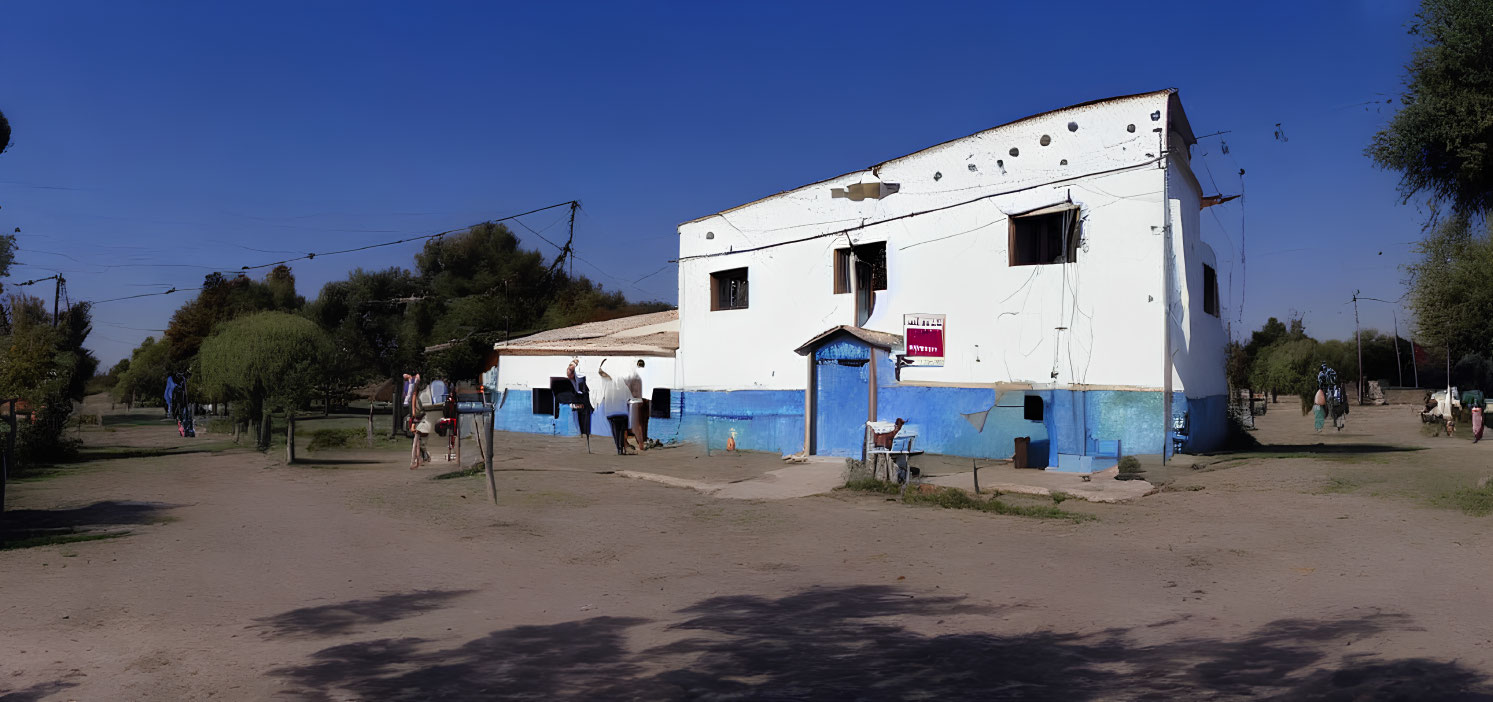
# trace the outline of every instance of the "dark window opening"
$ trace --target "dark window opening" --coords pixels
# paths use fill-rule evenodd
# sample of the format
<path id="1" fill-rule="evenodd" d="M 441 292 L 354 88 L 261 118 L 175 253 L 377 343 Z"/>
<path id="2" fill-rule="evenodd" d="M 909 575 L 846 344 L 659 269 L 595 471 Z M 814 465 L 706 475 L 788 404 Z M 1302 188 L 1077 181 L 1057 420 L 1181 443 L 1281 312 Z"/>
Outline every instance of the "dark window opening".
<path id="1" fill-rule="evenodd" d="M 1203 268 L 1203 306 L 1205 312 L 1216 317 L 1220 315 L 1220 304 L 1216 269 L 1204 263 Z"/>
<path id="2" fill-rule="evenodd" d="M 532 388 L 532 413 L 538 415 L 545 415 L 558 416 L 558 408 L 553 391 L 549 388 Z"/>
<path id="3" fill-rule="evenodd" d="M 881 291 L 887 289 L 887 258 L 885 242 L 878 242 L 837 249 L 834 258 L 834 294 L 851 293 L 852 289 L 865 291 Z M 855 259 L 855 284 L 852 288 L 851 269 L 851 255 L 853 250 Z"/>
<path id="4" fill-rule="evenodd" d="M 671 417 L 671 390 L 667 388 L 653 388 L 651 395 L 651 399 L 649 407 L 649 412 L 650 418 L 660 418 L 667 419 Z"/>
<path id="5" fill-rule="evenodd" d="M 1035 395 L 1028 395 L 1024 397 L 1023 413 L 1025 420 L 1039 422 L 1044 420 L 1044 406 L 1042 397 Z"/>
<path id="6" fill-rule="evenodd" d="M 1055 212 L 1010 217 L 1009 222 L 1009 266 L 1054 264 L 1075 262 L 1077 257 L 1080 229 L 1079 209 L 1071 208 Z"/>
<path id="7" fill-rule="evenodd" d="M 712 311 L 748 308 L 748 268 L 739 268 L 711 273 L 711 287 Z"/>

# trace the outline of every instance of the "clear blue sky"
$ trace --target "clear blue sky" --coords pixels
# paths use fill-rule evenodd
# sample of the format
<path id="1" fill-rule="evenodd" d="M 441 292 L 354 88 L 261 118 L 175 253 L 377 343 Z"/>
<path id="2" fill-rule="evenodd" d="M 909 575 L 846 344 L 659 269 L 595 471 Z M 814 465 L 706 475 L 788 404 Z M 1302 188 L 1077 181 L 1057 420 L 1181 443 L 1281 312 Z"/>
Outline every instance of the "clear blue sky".
<path id="1" fill-rule="evenodd" d="M 1225 194 L 1239 191 L 1238 168 L 1247 168 L 1247 199 L 1205 211 L 1202 222 L 1216 246 L 1236 320 L 1243 281 L 1237 254 L 1241 231 L 1247 236 L 1248 280 L 1242 327 L 1297 310 L 1318 337 L 1347 337 L 1353 330 L 1351 292 L 1395 300 L 1425 213 L 1399 203 L 1393 174 L 1376 171 L 1361 151 L 1390 115 L 1414 43 L 1405 31 L 1416 4 L 1408 1 L 1209 3 L 496 3 L 386 2 L 130 3 L 7 1 L 0 27 L 0 107 L 14 125 L 14 148 L 0 156 L 0 228 L 24 232 L 14 282 L 62 271 L 74 299 L 102 299 L 197 284 L 208 270 L 277 260 L 280 253 L 325 250 L 453 228 L 559 201 L 581 199 L 576 270 L 631 297 L 675 301 L 674 267 L 634 284 L 676 255 L 676 223 L 1035 113 L 1098 98 L 1175 86 L 1199 134 L 1229 129 L 1225 156 L 1218 138 L 1204 139 L 1195 152 Z M 92 346 L 107 366 L 164 323 L 187 294 L 98 305 Z M 296 264 L 299 289 L 309 297 L 353 267 L 411 266 L 416 244 Z M 1389 330 L 1391 305 L 1363 303 L 1364 324 Z M 557 210 L 524 220 L 547 236 L 564 232 Z M 527 246 L 554 251 L 519 226 Z M 1273 136 L 1279 121 L 1289 141 Z"/>

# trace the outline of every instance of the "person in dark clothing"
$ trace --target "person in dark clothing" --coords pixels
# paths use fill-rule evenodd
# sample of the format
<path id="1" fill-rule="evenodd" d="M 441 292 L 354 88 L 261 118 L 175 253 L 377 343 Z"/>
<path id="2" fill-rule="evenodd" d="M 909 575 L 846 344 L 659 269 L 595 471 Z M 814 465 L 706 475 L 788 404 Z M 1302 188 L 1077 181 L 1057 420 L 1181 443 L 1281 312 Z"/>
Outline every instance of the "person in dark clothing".
<path id="1" fill-rule="evenodd" d="M 567 367 L 566 376 L 571 382 L 577 402 L 571 404 L 580 436 L 587 436 L 591 435 L 591 420 L 594 409 L 591 403 L 590 392 L 586 377 L 578 372 L 579 359 L 573 359 Z"/>
<path id="2" fill-rule="evenodd" d="M 598 366 L 597 373 L 601 380 L 597 405 L 597 412 L 607 418 L 619 455 L 626 455 L 628 451 L 627 437 L 629 432 L 628 402 L 631 395 L 626 385 L 606 372 L 603 367 L 605 359 Z"/>

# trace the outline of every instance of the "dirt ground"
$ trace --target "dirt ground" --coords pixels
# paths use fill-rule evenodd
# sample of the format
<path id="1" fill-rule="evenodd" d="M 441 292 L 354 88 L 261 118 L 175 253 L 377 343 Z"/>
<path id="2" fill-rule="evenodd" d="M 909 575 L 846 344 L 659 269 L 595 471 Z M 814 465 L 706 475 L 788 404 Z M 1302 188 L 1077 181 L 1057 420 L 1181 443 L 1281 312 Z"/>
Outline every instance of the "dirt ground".
<path id="1" fill-rule="evenodd" d="M 208 436 L 185 440 L 146 410 L 82 432 L 91 459 L 9 487 L 4 527 L 9 536 L 75 527 L 127 534 L 110 539 L 0 551 L 0 701 L 60 700 L 789 699 L 1220 699 L 1493 699 L 1493 641 L 1483 609 L 1493 582 L 1492 518 L 1467 515 L 1447 496 L 1493 473 L 1493 446 L 1425 435 L 1409 407 L 1355 408 L 1344 431 L 1315 434 L 1293 405 L 1277 404 L 1260 421 L 1261 451 L 1183 459 L 1147 472 L 1163 491 L 1127 504 L 1062 504 L 1096 517 L 1093 521 L 1048 520 L 899 504 L 878 496 L 842 493 L 779 501 L 726 500 L 606 472 L 650 469 L 729 482 L 763 457 L 706 456 L 685 447 L 620 458 L 572 440 L 500 434 L 499 505 L 489 503 L 483 477 L 431 480 L 448 466 L 410 472 L 399 449 L 305 453 L 297 466 Z"/>

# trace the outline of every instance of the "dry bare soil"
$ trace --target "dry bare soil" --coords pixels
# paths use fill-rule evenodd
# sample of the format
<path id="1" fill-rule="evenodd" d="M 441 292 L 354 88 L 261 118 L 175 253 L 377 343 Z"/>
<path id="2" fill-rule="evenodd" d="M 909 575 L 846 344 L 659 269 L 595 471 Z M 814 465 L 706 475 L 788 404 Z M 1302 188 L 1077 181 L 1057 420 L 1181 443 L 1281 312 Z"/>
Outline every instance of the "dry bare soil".
<path id="1" fill-rule="evenodd" d="M 500 434 L 499 505 L 489 503 L 481 476 L 432 481 L 435 470 L 408 471 L 400 448 L 306 454 L 297 466 L 208 436 L 184 440 L 147 410 L 83 432 L 90 459 L 10 486 L 3 530 L 9 540 L 79 531 L 118 538 L 0 550 L 0 701 L 36 700 L 823 699 L 1493 699 L 1493 637 L 1487 622 L 1492 517 L 1479 516 L 1478 478 L 1492 474 L 1493 446 L 1426 435 L 1409 408 L 1358 408 L 1344 431 L 1318 435 L 1292 405 L 1279 404 L 1261 420 L 1259 452 L 1195 458 L 1151 473 L 1166 491 L 1121 505 L 1062 504 L 1097 517 L 1091 521 L 1046 520 L 897 504 L 880 496 L 844 493 L 775 502 L 730 501 L 603 472 L 664 466 L 698 475 L 736 475 L 732 460 L 673 449 L 626 457 L 587 454 L 579 442 Z"/>

